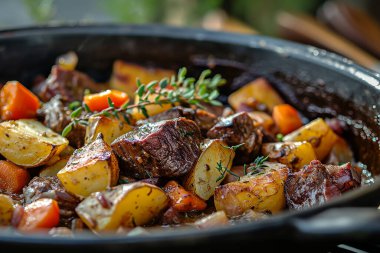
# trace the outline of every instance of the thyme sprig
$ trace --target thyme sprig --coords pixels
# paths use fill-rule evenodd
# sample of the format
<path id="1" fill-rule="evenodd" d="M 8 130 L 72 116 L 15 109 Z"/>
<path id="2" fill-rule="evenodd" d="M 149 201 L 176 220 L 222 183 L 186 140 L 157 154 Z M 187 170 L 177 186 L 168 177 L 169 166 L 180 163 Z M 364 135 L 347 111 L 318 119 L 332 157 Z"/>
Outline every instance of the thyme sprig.
<path id="1" fill-rule="evenodd" d="M 73 110 L 70 116 L 72 121 L 66 126 L 62 132 L 62 136 L 67 136 L 76 125 L 88 125 L 88 119 L 92 116 L 102 116 L 119 118 L 122 117 L 127 124 L 130 124 L 132 110 L 136 109 L 146 117 L 150 117 L 146 106 L 154 104 L 158 105 L 182 103 L 196 106 L 202 108 L 202 103 L 207 103 L 212 105 L 221 106 L 221 102 L 217 100 L 219 94 L 218 87 L 224 84 L 225 80 L 218 74 L 211 77 L 211 70 L 207 69 L 202 72 L 198 79 L 191 77 L 187 77 L 187 68 L 180 68 L 177 75 L 173 76 L 169 79 L 165 78 L 159 81 L 154 81 L 144 85 L 140 80 L 137 80 L 137 89 L 135 93 L 137 102 L 133 104 L 127 103 L 117 109 L 109 97 L 108 102 L 109 107 L 99 112 L 92 112 L 85 103 L 76 103 L 72 105 Z M 152 96 L 154 96 L 154 100 L 152 102 Z M 87 113 L 83 115 L 83 110 Z"/>
<path id="2" fill-rule="evenodd" d="M 258 156 L 254 161 L 254 162 L 248 165 L 248 167 L 245 163 L 243 168 L 244 172 L 244 175 L 257 175 L 264 172 L 265 168 L 269 167 L 264 163 L 268 160 L 268 156 Z"/>
<path id="3" fill-rule="evenodd" d="M 233 176 L 238 180 L 240 180 L 240 176 L 235 173 L 226 167 L 222 165 L 222 160 L 220 160 L 217 163 L 216 169 L 219 171 L 220 175 L 216 180 L 216 182 L 220 181 L 220 180 L 224 179 L 226 173 L 227 173 Z M 246 143 L 241 143 L 241 144 L 230 146 L 224 146 L 223 144 L 223 147 L 227 149 L 231 149 L 234 151 L 235 151 L 239 148 L 243 146 Z"/>
<path id="4" fill-rule="evenodd" d="M 216 169 L 219 171 L 220 175 L 216 180 L 216 182 L 217 182 L 224 179 L 224 178 L 226 174 L 227 173 L 228 173 L 236 178 L 238 179 L 236 180 L 240 180 L 240 176 L 235 173 L 226 167 L 222 165 L 222 161 L 220 160 L 217 164 Z"/>

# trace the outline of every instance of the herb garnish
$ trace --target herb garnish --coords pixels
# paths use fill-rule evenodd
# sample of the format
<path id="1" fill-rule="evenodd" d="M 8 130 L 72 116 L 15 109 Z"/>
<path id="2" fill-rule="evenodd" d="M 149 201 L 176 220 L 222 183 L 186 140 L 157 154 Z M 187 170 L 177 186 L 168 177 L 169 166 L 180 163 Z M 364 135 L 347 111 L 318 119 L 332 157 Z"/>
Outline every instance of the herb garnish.
<path id="1" fill-rule="evenodd" d="M 92 112 L 86 104 L 81 104 L 76 103 L 72 105 L 73 111 L 71 114 L 71 122 L 66 126 L 62 132 L 62 136 L 67 136 L 76 125 L 88 125 L 88 119 L 92 116 L 102 116 L 119 118 L 122 117 L 127 124 L 130 124 L 130 120 L 132 109 L 136 109 L 146 117 L 149 117 L 146 106 L 154 104 L 159 105 L 167 104 L 184 103 L 196 106 L 202 108 L 201 103 L 207 103 L 212 105 L 221 106 L 221 102 L 217 100 L 219 94 L 218 87 L 224 84 L 225 80 L 218 74 L 211 77 L 211 69 L 204 70 L 196 80 L 194 77 L 186 77 L 187 72 L 187 68 L 181 68 L 176 76 L 172 76 L 170 79 L 166 78 L 159 81 L 154 81 L 147 84 L 143 84 L 137 79 L 136 98 L 138 102 L 134 104 L 125 103 L 120 109 L 115 107 L 111 99 L 108 99 L 109 107 L 99 112 Z M 155 96 L 154 101 L 149 100 L 151 94 Z M 88 112 L 82 116 L 83 111 Z"/>
<path id="2" fill-rule="evenodd" d="M 244 175 L 257 175 L 263 173 L 265 168 L 269 166 L 263 163 L 266 162 L 268 160 L 268 156 L 257 156 L 253 163 L 249 164 L 249 166 L 248 167 L 245 163 L 244 166 Z"/>
<path id="3" fill-rule="evenodd" d="M 246 144 L 244 143 L 242 143 L 237 145 L 231 146 L 223 146 L 224 148 L 231 149 L 235 151 L 242 146 Z"/>
<path id="4" fill-rule="evenodd" d="M 237 180 L 240 180 L 240 176 L 236 174 L 226 167 L 222 165 L 222 161 L 220 160 L 217 164 L 216 169 L 219 171 L 220 175 L 216 180 L 216 182 L 217 182 L 223 179 L 226 173 L 228 173 L 233 176 L 237 178 Z"/>
<path id="5" fill-rule="evenodd" d="M 222 160 L 220 160 L 217 163 L 216 169 L 219 171 L 220 175 L 217 179 L 216 182 L 217 182 L 223 179 L 226 173 L 228 173 L 236 178 L 238 179 L 236 180 L 240 180 L 240 176 L 233 172 L 229 169 L 226 167 L 222 165 Z M 224 148 L 231 149 L 235 151 L 239 148 L 245 144 L 246 143 L 242 143 L 237 145 L 231 146 L 225 146 L 223 145 Z"/>

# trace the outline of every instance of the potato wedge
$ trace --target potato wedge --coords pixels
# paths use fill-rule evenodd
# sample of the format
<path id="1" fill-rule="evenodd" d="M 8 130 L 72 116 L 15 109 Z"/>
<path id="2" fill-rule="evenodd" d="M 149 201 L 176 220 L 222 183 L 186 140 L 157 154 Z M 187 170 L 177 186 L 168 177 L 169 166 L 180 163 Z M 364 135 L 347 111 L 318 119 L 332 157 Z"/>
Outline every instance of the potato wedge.
<path id="1" fill-rule="evenodd" d="M 41 123 L 35 120 L 29 119 L 22 119 L 20 120 L 0 122 L 0 153 L 10 161 L 18 165 L 26 167 L 37 167 L 46 164 L 53 156 L 58 155 L 65 149 L 68 144 L 68 140 L 45 126 Z"/>
<path id="2" fill-rule="evenodd" d="M 132 126 L 129 125 L 121 120 L 117 119 L 113 117 L 111 118 L 103 116 L 91 116 L 88 122 L 88 126 L 86 127 L 85 144 L 87 144 L 95 140 L 100 132 L 103 134 L 103 138 L 106 143 L 110 145 L 116 138 L 132 130 Z"/>
<path id="3" fill-rule="evenodd" d="M 222 166 L 230 169 L 235 155 L 234 149 L 226 148 L 227 144 L 223 141 L 218 139 L 214 139 L 212 140 L 206 140 L 201 146 L 202 153 L 199 157 L 197 162 L 193 169 L 189 172 L 183 184 L 186 189 L 194 193 L 204 200 L 208 200 L 212 196 L 214 195 L 215 188 L 221 183 L 226 175 L 222 178 L 218 180 L 221 175 L 217 169 L 217 163 L 221 162 Z"/>
<path id="4" fill-rule="evenodd" d="M 273 107 L 280 104 L 282 104 L 285 102 L 283 100 L 277 92 L 268 82 L 265 78 L 259 78 L 255 80 L 242 87 L 236 91 L 229 95 L 228 100 L 229 103 L 233 109 L 238 110 L 238 109 L 242 103 L 248 103 L 252 100 L 255 100 L 261 103 L 266 105 L 269 110 L 272 111 Z"/>
<path id="5" fill-rule="evenodd" d="M 135 94 L 134 94 L 137 88 L 137 79 L 139 79 L 143 84 L 147 84 L 152 81 L 156 80 L 160 80 L 164 78 L 171 78 L 171 76 L 175 74 L 174 71 L 165 69 L 155 68 L 149 68 L 119 60 L 115 60 L 113 67 L 113 71 L 110 82 L 111 88 L 127 92 L 129 97 L 133 98 Z"/>
<path id="6" fill-rule="evenodd" d="M 302 142 L 289 142 L 267 143 L 262 144 L 262 154 L 268 156 L 270 161 L 274 162 L 278 162 L 286 165 L 293 171 L 297 171 L 303 167 L 304 165 L 308 165 L 311 161 L 316 159 L 316 155 L 314 150 L 312 146 L 309 142 L 304 141 Z"/>
<path id="7" fill-rule="evenodd" d="M 119 172 L 118 161 L 110 146 L 106 143 L 104 141 L 100 133 L 95 141 L 81 148 L 76 150 L 69 160 L 64 168 L 58 172 L 57 176 L 67 191 L 80 197 L 87 197 L 93 192 L 105 190 L 108 187 L 116 185 L 118 180 Z"/>
<path id="8" fill-rule="evenodd" d="M 57 173 L 65 167 L 68 162 L 69 158 L 70 157 L 64 157 L 66 158 L 61 158 L 53 164 L 43 167 L 39 173 L 39 176 L 42 177 L 57 176 Z"/>
<path id="9" fill-rule="evenodd" d="M 214 200 L 216 210 L 223 210 L 228 217 L 234 217 L 242 214 L 249 209 L 259 212 L 263 212 L 268 211 L 272 213 L 277 213 L 284 209 L 286 203 L 284 191 L 284 185 L 288 175 L 289 170 L 284 164 L 266 162 L 265 164 L 268 166 L 263 174 L 261 173 L 254 175 L 248 175 L 243 177 L 238 181 L 219 186 L 215 191 Z"/>
<path id="10" fill-rule="evenodd" d="M 76 208 L 76 212 L 84 223 L 91 229 L 98 232 L 105 231 L 114 230 L 120 227 L 132 227 L 144 225 L 160 214 L 167 206 L 169 202 L 169 200 L 165 193 L 159 188 L 150 184 L 139 182 L 134 183 L 119 185 L 109 190 L 92 194 L 79 204 Z"/>
<path id="11" fill-rule="evenodd" d="M 155 115 L 166 111 L 173 107 L 173 106 L 172 104 L 164 104 L 162 105 L 152 104 L 145 106 L 145 107 L 149 116 L 153 116 Z M 135 107 L 132 111 L 132 115 L 133 119 L 137 121 L 137 120 L 146 119 L 145 115 L 140 111 L 136 108 Z M 156 95 L 154 94 L 152 94 L 148 96 L 147 100 L 150 101 L 154 101 L 156 97 Z M 135 104 L 137 104 L 139 100 L 138 97 L 135 101 Z M 175 106 L 179 105 L 178 104 L 177 102 L 174 106 Z"/>
<path id="12" fill-rule="evenodd" d="M 317 118 L 300 128 L 290 133 L 283 138 L 283 142 L 294 141 L 292 142 L 301 141 L 306 141 L 310 143 L 313 147 L 315 151 L 318 160 L 322 160 L 328 155 L 337 139 L 337 136 L 322 118 Z"/>
<path id="13" fill-rule="evenodd" d="M 2 226 L 6 226 L 10 225 L 14 209 L 14 204 L 12 198 L 7 195 L 4 194 L 0 194 L 0 227 Z"/>

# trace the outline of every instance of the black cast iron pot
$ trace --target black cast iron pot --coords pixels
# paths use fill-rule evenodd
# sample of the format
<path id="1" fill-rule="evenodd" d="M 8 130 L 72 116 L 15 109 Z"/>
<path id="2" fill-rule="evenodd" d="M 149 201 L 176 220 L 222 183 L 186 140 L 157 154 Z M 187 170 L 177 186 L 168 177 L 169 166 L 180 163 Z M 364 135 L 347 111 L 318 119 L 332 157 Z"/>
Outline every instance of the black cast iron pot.
<path id="1" fill-rule="evenodd" d="M 349 60 L 319 49 L 280 40 L 265 37 L 209 32 L 201 30 L 174 28 L 158 26 L 135 26 L 102 25 L 98 26 L 79 26 L 37 27 L 0 31 L 0 82 L 17 79 L 27 86 L 39 74 L 48 74 L 58 55 L 74 50 L 79 56 L 79 69 L 89 74 L 98 81 L 105 81 L 109 78 L 114 60 L 119 59 L 150 65 L 176 69 L 181 66 L 185 66 L 195 73 L 208 66 L 213 66 L 213 70 L 222 74 L 229 82 L 228 86 L 223 87 L 221 99 L 240 86 L 258 76 L 263 76 L 269 79 L 288 102 L 294 105 L 305 115 L 311 118 L 319 116 L 326 117 L 337 117 L 346 122 L 350 130 L 346 137 L 350 142 L 355 152 L 356 158 L 366 164 L 374 175 L 380 174 L 380 75 L 353 63 Z M 244 250 L 270 250 L 278 247 L 300 251 L 321 251 L 339 243 L 357 243 L 361 245 L 375 245 L 380 243 L 380 211 L 376 209 L 380 202 L 380 181 L 376 179 L 374 184 L 347 193 L 323 205 L 299 212 L 286 212 L 263 221 L 210 230 L 180 229 L 145 236 L 123 237 L 97 237 L 85 234 L 70 238 L 54 238 L 38 235 L 16 235 L 6 230 L 0 231 L 0 244 L 1 252 L 8 250 L 30 250 L 37 249 L 41 252 L 63 251 L 68 252 L 105 252 L 135 252 L 174 250 L 181 252 L 214 252 Z"/>

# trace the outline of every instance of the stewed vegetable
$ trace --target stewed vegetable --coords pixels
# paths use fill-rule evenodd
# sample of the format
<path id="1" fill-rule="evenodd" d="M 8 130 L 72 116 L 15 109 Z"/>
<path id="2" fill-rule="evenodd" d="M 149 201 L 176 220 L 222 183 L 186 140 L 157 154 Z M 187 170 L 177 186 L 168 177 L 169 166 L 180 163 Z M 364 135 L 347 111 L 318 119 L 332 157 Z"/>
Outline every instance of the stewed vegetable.
<path id="1" fill-rule="evenodd" d="M 353 153 L 342 132 L 330 127 L 331 119 L 320 118 L 308 119 L 294 107 L 288 104 L 265 77 L 252 80 L 230 94 L 225 105 L 219 101 L 219 88 L 227 82 L 220 74 L 212 75 L 211 70 L 205 70 L 198 75 L 189 76 L 186 68 L 179 69 L 177 74 L 172 70 L 146 67 L 119 60 L 115 61 L 113 72 L 108 84 L 98 83 L 85 74 L 75 69 L 79 58 L 72 52 L 59 58 L 47 79 L 28 89 L 17 81 L 9 81 L 1 90 L 0 155 L 0 225 L 13 227 L 22 233 L 52 228 L 52 233 L 63 231 L 71 235 L 85 229 L 98 235 L 105 233 L 136 233 L 135 227 L 144 227 L 149 232 L 148 228 L 186 226 L 202 229 L 235 224 L 240 220 L 254 222 L 291 209 L 299 210 L 322 204 L 361 185 L 361 170 L 353 158 Z"/>

